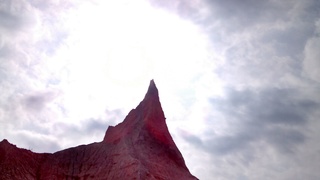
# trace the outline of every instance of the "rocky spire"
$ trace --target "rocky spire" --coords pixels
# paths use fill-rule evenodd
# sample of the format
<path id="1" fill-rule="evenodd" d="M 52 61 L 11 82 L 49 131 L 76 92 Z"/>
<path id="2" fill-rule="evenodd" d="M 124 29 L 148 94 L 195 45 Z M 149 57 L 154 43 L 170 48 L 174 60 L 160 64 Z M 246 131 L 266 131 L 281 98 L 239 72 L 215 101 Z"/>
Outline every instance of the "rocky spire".
<path id="1" fill-rule="evenodd" d="M 67 149 L 51 154 L 41 154 L 18 148 L 15 146 L 5 146 L 9 143 L 5 140 L 0 142 L 0 179 L 99 179 L 164 179 L 193 180 L 197 180 L 189 171 L 180 152 L 174 142 L 168 130 L 155 83 L 151 80 L 148 90 L 143 100 L 135 109 L 131 110 L 122 123 L 108 128 L 103 141 L 99 142 Z"/>
<path id="2" fill-rule="evenodd" d="M 145 98 L 152 97 L 159 99 L 158 90 L 153 79 L 150 81 L 150 82 L 148 90 L 145 96 Z"/>
<path id="3" fill-rule="evenodd" d="M 109 127 L 105 135 L 104 140 L 106 142 L 111 142 L 116 141 L 124 136 L 137 137 L 132 135 L 133 133 L 137 133 L 143 130 L 147 130 L 150 135 L 167 142 L 168 143 L 174 144 L 172 139 L 170 135 L 165 122 L 165 117 L 161 105 L 159 98 L 158 90 L 155 84 L 154 80 L 151 80 L 146 94 L 144 98 L 135 109 L 131 110 L 122 123 L 121 123 L 114 127 Z"/>

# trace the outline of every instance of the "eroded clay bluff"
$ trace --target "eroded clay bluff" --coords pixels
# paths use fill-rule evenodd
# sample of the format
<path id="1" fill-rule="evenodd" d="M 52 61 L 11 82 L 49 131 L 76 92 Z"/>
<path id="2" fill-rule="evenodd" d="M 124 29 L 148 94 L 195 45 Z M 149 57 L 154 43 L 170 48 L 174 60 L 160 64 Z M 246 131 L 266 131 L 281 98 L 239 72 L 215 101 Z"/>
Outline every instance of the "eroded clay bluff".
<path id="1" fill-rule="evenodd" d="M 142 180 L 191 180 L 198 179 L 190 173 L 180 152 L 174 142 L 168 130 L 166 123 L 164 114 L 159 99 L 158 90 L 153 80 L 151 80 L 148 90 L 143 100 L 136 108 L 131 110 L 122 123 L 119 124 L 114 127 L 109 126 L 102 142 L 94 143 L 70 148 L 53 153 L 35 153 L 31 151 L 17 147 L 9 142 L 5 139 L 0 142 L 0 180 L 24 180 L 28 179 L 47 180 L 85 180 L 89 179 L 106 180 L 127 180 L 131 179 Z"/>

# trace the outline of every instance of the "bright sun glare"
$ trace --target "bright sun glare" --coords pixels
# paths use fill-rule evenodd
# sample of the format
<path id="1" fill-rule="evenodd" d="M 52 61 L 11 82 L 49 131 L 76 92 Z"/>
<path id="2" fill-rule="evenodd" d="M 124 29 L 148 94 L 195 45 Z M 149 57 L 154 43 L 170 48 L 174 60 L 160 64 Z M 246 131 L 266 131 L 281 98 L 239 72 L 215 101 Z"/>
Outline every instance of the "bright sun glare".
<path id="1" fill-rule="evenodd" d="M 140 79 L 150 78 L 152 73 L 153 68 L 150 61 L 149 62 L 146 56 L 146 53 L 143 47 L 135 46 L 128 46 L 124 45 L 119 48 L 116 47 L 112 49 L 108 57 L 109 61 L 107 61 L 106 71 L 108 76 L 113 83 L 123 84 L 123 85 L 127 84 L 131 84 L 134 82 L 142 80 Z M 125 52 L 122 50 L 125 49 Z"/>
<path id="2" fill-rule="evenodd" d="M 105 1 L 94 4 L 89 3 L 82 6 L 68 18 L 67 27 L 70 31 L 70 35 L 66 41 L 66 45 L 61 48 L 57 55 L 56 62 L 61 64 L 66 71 L 67 81 L 63 88 L 67 104 L 72 112 L 84 112 L 85 106 L 78 103 L 81 98 L 91 106 L 92 112 L 86 110 L 84 117 L 92 116 L 98 110 L 102 110 L 106 108 L 104 102 L 121 106 L 126 102 L 116 95 L 129 88 L 132 96 L 136 93 L 141 94 L 144 90 L 142 85 L 149 81 L 150 79 L 154 79 L 158 82 L 165 82 L 169 86 L 183 86 L 183 83 L 188 84 L 195 77 L 199 76 L 200 71 L 203 67 L 202 62 L 206 57 L 206 42 L 203 35 L 197 27 L 190 22 L 182 19 L 175 15 L 170 13 L 153 7 L 146 1 Z M 68 63 L 60 63 L 65 60 Z"/>

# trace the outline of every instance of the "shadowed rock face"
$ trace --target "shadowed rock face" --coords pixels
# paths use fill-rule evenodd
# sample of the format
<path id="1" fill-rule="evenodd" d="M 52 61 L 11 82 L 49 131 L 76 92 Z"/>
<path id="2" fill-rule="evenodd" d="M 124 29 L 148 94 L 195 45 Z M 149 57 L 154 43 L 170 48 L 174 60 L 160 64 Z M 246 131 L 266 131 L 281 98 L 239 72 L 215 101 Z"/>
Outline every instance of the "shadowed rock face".
<path id="1" fill-rule="evenodd" d="M 162 179 L 160 180 L 170 179 L 180 180 L 198 179 L 190 174 L 182 156 L 175 144 L 168 130 L 160 103 L 157 89 L 153 80 L 151 80 L 148 91 L 143 100 L 135 109 L 131 110 L 123 122 L 113 127 L 108 127 L 102 142 L 89 144 L 63 150 L 52 154 L 46 153 L 35 153 L 28 150 L 18 148 L 10 143 L 6 140 L 0 141 L 0 179 L 77 179 L 81 180 L 92 179 L 142 179 Z"/>

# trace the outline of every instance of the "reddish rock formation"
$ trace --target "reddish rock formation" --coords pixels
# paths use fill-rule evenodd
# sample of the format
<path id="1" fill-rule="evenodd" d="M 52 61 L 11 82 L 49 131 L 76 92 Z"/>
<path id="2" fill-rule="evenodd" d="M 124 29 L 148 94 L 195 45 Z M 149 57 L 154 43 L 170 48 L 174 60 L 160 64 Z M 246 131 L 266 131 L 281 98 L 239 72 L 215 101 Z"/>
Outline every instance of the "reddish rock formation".
<path id="1" fill-rule="evenodd" d="M 170 179 L 179 180 L 198 179 L 190 174 L 182 156 L 175 144 L 168 130 L 159 99 L 158 91 L 152 79 L 148 91 L 143 100 L 135 109 L 131 110 L 123 122 L 114 127 L 110 126 L 107 130 L 104 138 L 102 142 L 70 148 L 52 154 L 46 153 L 35 153 L 24 149 L 18 148 L 10 143 L 6 140 L 0 141 L 0 179 L 39 179 L 43 180 L 74 179 L 84 180 L 89 179 L 138 179 L 165 180 Z"/>

